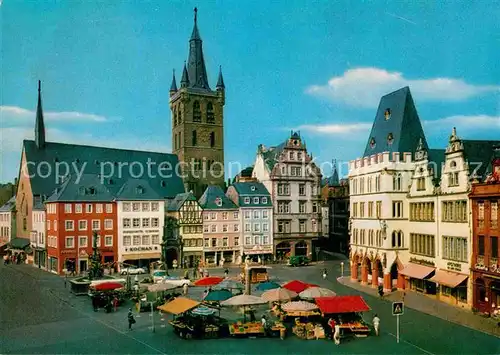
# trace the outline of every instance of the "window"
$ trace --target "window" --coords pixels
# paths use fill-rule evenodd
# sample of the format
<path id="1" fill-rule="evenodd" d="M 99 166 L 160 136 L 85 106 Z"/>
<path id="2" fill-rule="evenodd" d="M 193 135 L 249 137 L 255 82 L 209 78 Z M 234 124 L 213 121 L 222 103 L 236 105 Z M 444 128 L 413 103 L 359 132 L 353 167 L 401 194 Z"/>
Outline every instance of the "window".
<path id="1" fill-rule="evenodd" d="M 111 235 L 106 235 L 104 239 L 104 242 L 106 247 L 110 247 L 113 246 L 113 236 Z"/>
<path id="2" fill-rule="evenodd" d="M 401 173 L 395 173 L 395 175 L 393 177 L 393 190 L 396 191 L 401 191 L 402 189 L 402 177 Z"/>
<path id="3" fill-rule="evenodd" d="M 278 195 L 281 196 L 289 196 L 290 194 L 290 186 L 289 184 L 281 183 L 279 184 L 278 185 Z"/>
<path id="4" fill-rule="evenodd" d="M 149 228 L 150 224 L 150 219 L 148 218 L 143 218 L 142 221 L 142 227 L 145 228 Z"/>
<path id="5" fill-rule="evenodd" d="M 301 233 L 305 233 L 306 231 L 306 221 L 304 220 L 300 220 L 299 223 L 299 232 Z"/>
<path id="6" fill-rule="evenodd" d="M 299 213 L 306 213 L 306 202 L 304 201 L 299 201 Z"/>
<path id="7" fill-rule="evenodd" d="M 264 232 L 268 232 L 269 230 L 269 225 L 267 223 L 263 223 L 262 226 L 263 233 Z"/>
<path id="8" fill-rule="evenodd" d="M 255 204 L 259 204 L 259 198 L 258 197 L 254 197 L 253 199 L 253 203 Z"/>
<path id="9" fill-rule="evenodd" d="M 254 223 L 253 228 L 254 232 L 260 232 L 260 224 L 258 223 Z"/>
<path id="10" fill-rule="evenodd" d="M 126 212 L 130 212 L 131 210 L 131 204 L 127 202 L 125 203 L 123 203 L 122 207 L 122 211 Z"/>
<path id="11" fill-rule="evenodd" d="M 100 230 L 100 220 L 92 220 L 92 230 L 97 231 L 95 230 Z"/>
<path id="12" fill-rule="evenodd" d="M 215 147 L 215 132 L 211 132 L 210 135 L 210 147 L 213 147 L 211 148 Z"/>
<path id="13" fill-rule="evenodd" d="M 70 204 L 65 204 L 65 213 L 72 213 L 72 205 Z"/>
<path id="14" fill-rule="evenodd" d="M 133 245 L 136 246 L 140 245 L 141 243 L 141 236 L 139 235 L 134 235 L 133 238 Z"/>
<path id="15" fill-rule="evenodd" d="M 131 236 L 129 235 L 125 235 L 123 238 L 123 245 L 126 246 L 130 246 L 131 244 Z"/>
<path id="16" fill-rule="evenodd" d="M 485 237 L 483 235 L 479 235 L 481 236 L 478 236 L 478 255 L 484 256 L 485 254 Z"/>
<path id="17" fill-rule="evenodd" d="M 365 202 L 360 202 L 360 207 L 359 214 L 361 218 L 364 218 L 365 214 Z"/>
<path id="18" fill-rule="evenodd" d="M 304 196 L 306 195 L 305 190 L 306 190 L 305 188 L 305 184 L 299 184 L 299 196 Z"/>
<path id="19" fill-rule="evenodd" d="M 203 231 L 204 233 L 208 233 L 209 231 L 209 226 L 205 224 L 203 227 Z"/>
<path id="20" fill-rule="evenodd" d="M 302 171 L 301 167 L 296 167 L 292 166 L 290 169 L 290 175 L 293 176 L 302 176 Z"/>
<path id="21" fill-rule="evenodd" d="M 228 232 L 228 225 L 226 224 L 224 224 L 222 228 L 222 232 Z"/>
<path id="22" fill-rule="evenodd" d="M 233 219 L 238 219 L 239 217 L 239 212 L 235 211 L 237 212 L 233 212 Z"/>
<path id="23" fill-rule="evenodd" d="M 317 213 L 318 211 L 317 203 L 315 202 L 313 202 L 312 205 L 312 213 Z"/>
<path id="24" fill-rule="evenodd" d="M 498 258 L 498 237 L 494 236 L 493 236 L 491 237 L 490 238 L 490 242 L 491 258 Z M 491 262 L 491 259 L 490 260 Z"/>
<path id="25" fill-rule="evenodd" d="M 233 230 L 234 232 L 238 232 L 239 230 L 239 225 L 238 224 L 234 224 L 233 226 Z"/>
<path id="26" fill-rule="evenodd" d="M 142 238 L 142 245 L 150 245 L 150 236 L 148 235 L 143 235 Z"/>
<path id="27" fill-rule="evenodd" d="M 113 205 L 111 204 L 106 204 L 106 213 L 112 213 L 113 211 Z"/>
<path id="28" fill-rule="evenodd" d="M 290 213 L 289 204 L 289 202 L 279 201 L 278 204 L 278 213 Z"/>
<path id="29" fill-rule="evenodd" d="M 75 247 L 74 242 L 74 237 L 66 237 L 65 240 L 65 248 L 73 248 Z"/>
<path id="30" fill-rule="evenodd" d="M 246 236 L 245 239 L 245 244 L 248 245 L 252 244 L 251 239 L 251 237 L 250 236 Z"/>
<path id="31" fill-rule="evenodd" d="M 198 131 L 194 130 L 192 132 L 192 146 L 196 146 L 197 144 L 197 132 Z"/>
<path id="32" fill-rule="evenodd" d="M 123 228 L 130 228 L 131 226 L 131 220 L 128 218 L 124 218 L 122 221 Z"/>
<path id="33" fill-rule="evenodd" d="M 227 247 L 228 245 L 228 237 L 224 237 L 223 239 L 223 243 L 222 245 L 223 247 Z"/>
<path id="34" fill-rule="evenodd" d="M 413 254 L 425 256 L 430 257 L 435 257 L 435 236 L 426 234 L 410 233 L 410 253 Z"/>
<path id="35" fill-rule="evenodd" d="M 245 197 L 244 200 L 244 202 L 245 204 L 249 204 L 250 202 L 250 198 L 249 197 Z"/>
<path id="36" fill-rule="evenodd" d="M 381 213 L 382 201 L 377 201 L 376 204 L 376 218 L 381 218 Z"/>
<path id="37" fill-rule="evenodd" d="M 151 227 L 159 227 L 159 219 L 157 218 L 151 218 Z"/>
<path id="38" fill-rule="evenodd" d="M 87 247 L 88 240 L 87 236 L 80 236 L 79 239 L 79 247 Z"/>
<path id="39" fill-rule="evenodd" d="M 356 202 L 353 203 L 352 211 L 353 217 L 357 217 L 358 215 L 358 203 Z"/>
<path id="40" fill-rule="evenodd" d="M 258 210 L 254 210 L 253 213 L 253 218 L 256 219 L 260 218 L 260 212 Z"/>
<path id="41" fill-rule="evenodd" d="M 444 259 L 462 262 L 467 262 L 467 238 L 462 237 L 446 236 L 442 236 L 443 259 Z"/>
<path id="42" fill-rule="evenodd" d="M 92 213 L 92 204 L 86 204 L 86 213 Z"/>
<path id="43" fill-rule="evenodd" d="M 425 190 L 425 179 L 424 177 L 420 177 L 418 178 L 417 179 L 417 191 L 421 191 Z"/>
<path id="44" fill-rule="evenodd" d="M 213 233 L 217 232 L 217 225 L 211 225 L 211 232 Z"/>
<path id="45" fill-rule="evenodd" d="M 215 123 L 215 121 L 213 105 L 211 102 L 208 102 L 207 105 L 207 113 L 206 120 L 207 118 L 207 123 L 211 123 L 211 124 Z"/>
<path id="46" fill-rule="evenodd" d="M 96 213 L 103 213 L 103 205 L 101 204 L 96 204 Z"/>
<path id="47" fill-rule="evenodd" d="M 140 203 L 132 203 L 132 211 L 135 212 L 140 212 L 140 207 L 141 207 Z"/>
<path id="48" fill-rule="evenodd" d="M 104 222 L 104 226 L 106 230 L 109 230 L 113 229 L 113 220 L 111 219 L 106 219 Z"/>
<path id="49" fill-rule="evenodd" d="M 53 227 L 54 227 L 54 231 L 57 231 L 58 227 L 58 223 L 57 220 L 54 220 Z"/>
<path id="50" fill-rule="evenodd" d="M 82 213 L 82 205 L 80 204 L 76 204 L 75 207 L 75 212 L 78 213 Z"/>
<path id="51" fill-rule="evenodd" d="M 65 223 L 65 230 L 68 231 L 73 231 L 74 229 L 74 221 L 70 220 L 66 220 Z"/>
<path id="52" fill-rule="evenodd" d="M 201 122 L 201 111 L 200 104 L 198 101 L 194 101 L 193 104 L 193 122 Z M 196 80 L 196 77 L 195 79 L 192 80 Z"/>
<path id="53" fill-rule="evenodd" d="M 223 220 L 227 220 L 228 218 L 228 213 L 227 212 L 223 212 L 222 214 L 222 218 Z"/>
<path id="54" fill-rule="evenodd" d="M 418 202 L 416 203 L 410 203 L 410 221 L 434 221 L 434 202 Z"/>
<path id="55" fill-rule="evenodd" d="M 448 174 L 448 185 L 451 187 L 460 185 L 459 184 L 459 173 L 457 172 L 452 172 Z"/>
<path id="56" fill-rule="evenodd" d="M 217 247 L 217 239 L 215 238 L 211 238 L 211 246 L 213 247 Z"/>
<path id="57" fill-rule="evenodd" d="M 244 214 L 244 218 L 247 219 L 248 219 L 252 216 L 251 215 L 250 211 L 246 210 Z"/>
<path id="58" fill-rule="evenodd" d="M 156 245 L 160 243 L 159 235 L 153 235 L 152 234 L 151 239 L 152 244 L 155 244 Z"/>
<path id="59" fill-rule="evenodd" d="M 268 219 L 268 210 L 263 210 L 262 213 L 262 218 L 264 219 Z"/>
<path id="60" fill-rule="evenodd" d="M 261 241 L 261 237 L 259 236 L 254 236 L 254 244 L 259 245 Z"/>
<path id="61" fill-rule="evenodd" d="M 234 237 L 234 246 L 239 246 L 239 237 Z"/>
<path id="62" fill-rule="evenodd" d="M 49 219 L 47 222 L 47 230 L 50 230 L 51 228 L 51 222 Z"/>
<path id="63" fill-rule="evenodd" d="M 363 194 L 364 192 L 365 182 L 364 178 L 360 178 L 359 182 L 360 186 L 360 193 Z"/>
<path id="64" fill-rule="evenodd" d="M 142 210 L 143 212 L 147 212 L 150 211 L 150 203 L 144 202 L 142 204 Z"/>
<path id="65" fill-rule="evenodd" d="M 372 192 L 372 177 L 368 177 L 367 180 L 367 192 L 370 193 Z"/>
<path id="66" fill-rule="evenodd" d="M 212 220 L 216 220 L 217 215 L 216 214 L 215 212 L 211 212 L 210 215 L 210 219 Z"/>
<path id="67" fill-rule="evenodd" d="M 442 201 L 442 222 L 458 222 L 465 223 L 468 221 L 467 200 L 457 200 L 453 201 Z M 481 215 L 479 219 L 481 221 Z"/>
<path id="68" fill-rule="evenodd" d="M 392 217 L 395 218 L 403 218 L 403 202 L 401 201 L 395 201 L 393 202 Z"/>
<path id="69" fill-rule="evenodd" d="M 249 223 L 245 223 L 245 232 L 250 232 L 251 230 L 251 224 Z"/>
<path id="70" fill-rule="evenodd" d="M 490 227 L 493 229 L 497 229 L 498 227 L 498 202 L 496 201 L 492 201 L 490 204 L 490 213 L 491 211 L 490 220 Z"/>
<path id="71" fill-rule="evenodd" d="M 78 229 L 81 230 L 87 230 L 87 221 L 85 220 L 79 220 L 78 225 Z"/>
<path id="72" fill-rule="evenodd" d="M 136 228 L 140 228 L 140 219 L 138 218 L 134 218 L 132 219 L 133 225 L 133 227 Z"/>
<path id="73" fill-rule="evenodd" d="M 376 192 L 380 192 L 380 176 L 377 175 L 375 178 L 375 190 Z"/>
<path id="74" fill-rule="evenodd" d="M 267 197 L 262 197 L 262 204 L 267 204 L 268 200 L 267 202 Z"/>

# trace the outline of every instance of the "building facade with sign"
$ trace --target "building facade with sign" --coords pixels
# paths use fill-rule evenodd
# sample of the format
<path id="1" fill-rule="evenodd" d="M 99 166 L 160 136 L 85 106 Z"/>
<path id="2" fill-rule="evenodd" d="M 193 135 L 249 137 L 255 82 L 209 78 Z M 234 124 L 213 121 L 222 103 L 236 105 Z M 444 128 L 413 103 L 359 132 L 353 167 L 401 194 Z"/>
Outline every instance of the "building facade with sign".
<path id="1" fill-rule="evenodd" d="M 48 261 L 46 270 L 59 274 L 63 274 L 65 270 L 80 273 L 87 271 L 89 264 L 89 257 L 92 253 L 93 239 L 93 232 L 97 232 L 97 245 L 103 257 L 103 263 L 113 263 L 117 256 L 117 216 L 116 205 L 113 201 L 114 197 L 106 187 L 101 184 L 97 175 L 90 175 L 84 174 L 80 176 L 70 176 L 46 201 L 46 241 Z"/>
<path id="2" fill-rule="evenodd" d="M 473 227 L 472 250 L 473 306 L 478 312 L 490 314 L 495 317 L 500 317 L 500 264 L 499 260 L 500 248 L 499 244 L 500 232 L 499 222 L 500 218 L 500 149 L 497 148 L 494 153 L 492 174 L 483 182 L 473 184 L 470 196 L 472 205 L 472 219 Z"/>
<path id="3" fill-rule="evenodd" d="M 320 184 L 322 175 L 320 170 L 314 163 L 312 157 L 307 151 L 305 143 L 297 132 L 292 132 L 288 139 L 278 146 L 269 148 L 259 145 L 253 171 L 253 176 L 262 182 L 271 195 L 274 208 L 273 217 L 273 240 L 276 259 L 282 260 L 293 255 L 304 255 L 312 258 L 314 244 L 322 234 L 321 227 L 321 195 Z"/>
<path id="4" fill-rule="evenodd" d="M 162 198 L 150 185 L 149 181 L 142 179 L 131 179 L 126 182 L 116 195 L 117 213 L 118 226 L 117 231 L 118 235 L 117 260 L 120 268 L 133 266 L 149 268 L 150 263 L 161 260 L 162 247 L 165 207 L 165 202 Z"/>
<path id="5" fill-rule="evenodd" d="M 211 185 L 207 188 L 198 202 L 203 210 L 203 221 L 204 253 L 203 260 L 206 265 L 222 265 L 225 263 L 241 263 L 241 247 L 240 234 L 241 218 L 238 206 L 226 196 L 223 190 L 218 186 Z"/>
<path id="6" fill-rule="evenodd" d="M 177 234 L 181 242 L 182 254 L 182 266 L 190 268 L 194 267 L 200 263 L 203 257 L 203 220 L 202 209 L 192 192 L 185 192 L 177 195 L 175 199 L 169 203 L 166 207 L 168 215 L 174 218 L 177 223 Z"/>
<path id="7" fill-rule="evenodd" d="M 255 181 L 247 181 L 243 182 L 236 182 L 228 188 L 226 194 L 239 208 L 241 217 L 240 234 L 241 253 L 244 258 L 249 257 L 255 261 L 272 259 L 274 254 L 273 245 L 273 209 L 271 195 L 262 183 Z"/>
<path id="8" fill-rule="evenodd" d="M 472 282 L 469 277 L 471 254 L 471 211 L 468 199 L 472 179 L 485 175 L 493 146 L 500 142 L 461 140 L 453 129 L 446 149 L 429 149 L 408 87 L 404 88 L 383 97 L 366 147 L 364 157 L 350 163 L 351 219 L 351 266 L 352 280 L 375 286 L 381 283 L 380 274 L 384 275 L 383 284 L 386 291 L 396 288 L 412 290 L 434 296 L 440 300 L 466 309 L 472 305 Z"/>
<path id="9" fill-rule="evenodd" d="M 46 215 L 45 206 L 39 200 L 35 202 L 33 207 L 32 218 L 32 229 L 30 238 L 31 244 L 31 248 L 33 251 L 33 266 L 43 269 L 46 269 L 47 263 L 46 236 Z"/>

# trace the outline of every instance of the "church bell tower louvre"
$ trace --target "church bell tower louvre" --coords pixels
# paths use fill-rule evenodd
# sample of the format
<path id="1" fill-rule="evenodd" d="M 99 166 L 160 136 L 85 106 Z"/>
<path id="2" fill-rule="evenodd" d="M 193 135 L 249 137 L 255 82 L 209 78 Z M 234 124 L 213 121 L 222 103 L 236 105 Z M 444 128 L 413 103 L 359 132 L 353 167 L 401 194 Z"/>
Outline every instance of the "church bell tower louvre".
<path id="1" fill-rule="evenodd" d="M 187 191 L 191 191 L 199 199 L 208 185 L 218 185 L 223 187 L 225 182 L 224 169 L 224 119 L 225 87 L 221 68 L 219 68 L 218 78 L 214 91 L 210 87 L 203 53 L 202 42 L 198 28 L 198 9 L 194 8 L 194 24 L 189 44 L 188 61 L 184 63 L 179 87 L 178 88 L 174 71 L 170 91 L 170 105 L 172 121 L 172 152 L 178 156 L 184 179 L 184 184 Z"/>

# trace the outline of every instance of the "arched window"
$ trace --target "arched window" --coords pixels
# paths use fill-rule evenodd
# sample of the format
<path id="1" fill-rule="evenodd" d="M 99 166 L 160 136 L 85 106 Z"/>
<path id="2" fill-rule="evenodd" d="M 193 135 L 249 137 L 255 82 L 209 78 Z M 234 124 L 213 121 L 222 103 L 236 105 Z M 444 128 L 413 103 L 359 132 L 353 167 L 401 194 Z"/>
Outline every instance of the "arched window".
<path id="1" fill-rule="evenodd" d="M 400 173 L 396 173 L 393 177 L 393 190 L 396 191 L 401 191 L 402 187 L 402 176 Z"/>
<path id="2" fill-rule="evenodd" d="M 198 101 L 194 101 L 193 106 L 193 122 L 201 122 L 201 113 L 200 104 Z"/>
<path id="3" fill-rule="evenodd" d="M 391 245 L 393 248 L 396 247 L 397 243 L 396 245 L 397 239 L 397 233 L 398 232 L 394 231 L 393 230 L 392 235 Z"/>
<path id="4" fill-rule="evenodd" d="M 194 130 L 192 132 L 192 146 L 196 146 L 197 144 L 197 132 L 198 131 Z"/>
<path id="5" fill-rule="evenodd" d="M 177 118 L 178 120 L 178 124 L 181 124 L 182 122 L 182 114 L 183 116 L 182 106 L 179 106 L 178 110 L 178 114 Z"/>
<path id="6" fill-rule="evenodd" d="M 174 108 L 173 113 L 174 123 L 173 121 L 174 127 L 177 126 L 178 122 L 178 113 L 177 108 Z"/>
<path id="7" fill-rule="evenodd" d="M 210 101 L 207 105 L 207 123 L 215 123 L 215 120 L 213 106 L 211 102 Z"/>
<path id="8" fill-rule="evenodd" d="M 401 248 L 403 247 L 403 232 L 401 231 L 400 230 L 397 234 L 397 246 Z"/>
<path id="9" fill-rule="evenodd" d="M 216 133 L 212 132 L 210 134 L 210 147 L 215 147 L 215 134 Z"/>

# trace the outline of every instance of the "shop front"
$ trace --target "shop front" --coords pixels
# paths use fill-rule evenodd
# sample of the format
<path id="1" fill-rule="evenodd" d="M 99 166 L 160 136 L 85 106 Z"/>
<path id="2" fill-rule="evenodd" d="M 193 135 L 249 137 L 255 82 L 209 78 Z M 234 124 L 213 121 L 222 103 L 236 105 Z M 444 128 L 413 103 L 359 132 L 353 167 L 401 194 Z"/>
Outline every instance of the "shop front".
<path id="1" fill-rule="evenodd" d="M 203 260 L 206 265 L 215 266 L 221 266 L 225 264 L 235 264 L 241 259 L 239 250 L 232 247 L 217 247 L 213 248 L 206 248 L 203 254 Z"/>
<path id="2" fill-rule="evenodd" d="M 183 264 L 182 266 L 186 268 L 191 268 L 195 267 L 200 264 L 201 261 L 203 257 L 203 252 L 202 248 L 184 247 L 183 250 Z"/>
<path id="3" fill-rule="evenodd" d="M 80 274 L 82 274 L 88 271 L 89 265 L 89 256 L 86 250 L 87 249 L 81 249 L 78 256 L 78 267 L 77 269 Z"/>
<path id="4" fill-rule="evenodd" d="M 409 289 L 421 293 L 435 295 L 436 293 L 436 284 L 429 279 L 435 274 L 435 268 L 425 265 L 413 263 L 410 262 L 399 273 L 405 277 L 405 289 Z"/>
<path id="5" fill-rule="evenodd" d="M 48 260 L 48 269 L 49 271 L 54 273 L 59 274 L 59 261 L 58 257 L 52 256 L 49 255 Z"/>
<path id="6" fill-rule="evenodd" d="M 436 284 L 437 295 L 439 300 L 454 305 L 467 306 L 468 301 L 467 299 L 468 287 L 467 285 L 468 275 L 463 274 L 448 270 L 440 269 L 435 272 L 435 275 L 428 280 Z"/>
<path id="7" fill-rule="evenodd" d="M 34 250 L 34 265 L 32 266 L 38 267 L 44 269 L 47 267 L 47 254 L 46 249 L 37 247 L 35 247 Z"/>
<path id="8" fill-rule="evenodd" d="M 273 245 L 256 245 L 252 247 L 243 247 L 243 255 L 246 259 L 247 255 L 250 259 L 250 260 L 254 262 L 263 263 L 272 261 L 273 255 Z"/>
<path id="9" fill-rule="evenodd" d="M 499 276 L 478 272 L 474 272 L 473 293 L 473 305 L 474 309 L 484 314 L 488 314 L 496 318 L 500 319 L 500 274 Z"/>
<path id="10" fill-rule="evenodd" d="M 150 264 L 159 261 L 161 258 L 161 251 L 159 246 L 143 246 L 141 247 L 131 247 L 125 248 L 125 252 L 119 257 L 119 262 L 126 265 L 125 267 L 133 265 L 134 266 L 144 268 L 149 271 Z"/>

